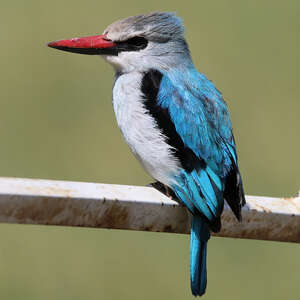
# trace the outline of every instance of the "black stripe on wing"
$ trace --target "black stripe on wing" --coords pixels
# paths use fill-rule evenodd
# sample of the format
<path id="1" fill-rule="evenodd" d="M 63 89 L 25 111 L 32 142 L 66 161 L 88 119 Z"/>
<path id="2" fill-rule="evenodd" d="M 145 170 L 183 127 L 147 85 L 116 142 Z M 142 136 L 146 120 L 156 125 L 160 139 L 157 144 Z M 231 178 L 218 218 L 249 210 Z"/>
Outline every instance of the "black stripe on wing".
<path id="1" fill-rule="evenodd" d="M 195 170 L 206 169 L 207 165 L 205 161 L 197 156 L 195 154 L 190 148 L 186 147 L 179 134 L 177 133 L 176 128 L 169 114 L 168 109 L 163 108 L 157 104 L 157 98 L 163 74 L 156 70 L 152 69 L 144 74 L 142 81 L 141 90 L 143 94 L 144 103 L 145 107 L 149 113 L 154 119 L 158 127 L 166 138 L 166 142 L 173 148 L 174 155 L 180 162 L 185 171 L 189 173 Z M 209 220 L 200 211 L 196 214 L 200 214 L 209 226 L 212 231 L 216 232 L 220 231 L 221 226 L 220 215 L 223 208 L 223 204 L 219 209 L 220 210 L 218 214 L 213 220 Z M 217 187 L 208 174 L 208 176 L 216 195 L 223 193 Z M 205 199 L 199 184 L 195 181 L 199 196 L 203 199 Z M 188 184 L 186 183 L 187 190 L 189 191 L 189 198 L 193 199 L 193 194 Z M 210 209 L 209 204 L 206 208 Z M 212 212 L 212 216 L 216 213 Z"/>
<path id="2" fill-rule="evenodd" d="M 150 115 L 154 118 L 156 122 L 158 127 L 166 138 L 166 142 L 174 149 L 173 151 L 175 156 L 180 162 L 183 167 L 187 172 L 191 172 L 193 169 L 198 168 L 205 169 L 206 165 L 204 160 L 196 156 L 194 152 L 189 148 L 185 146 L 181 138 L 177 132 L 174 124 L 169 114 L 168 110 L 163 108 L 157 104 L 157 97 L 159 90 L 162 78 L 162 73 L 155 69 L 151 69 L 145 73 L 143 79 L 142 78 L 141 90 L 143 94 L 144 104 Z"/>

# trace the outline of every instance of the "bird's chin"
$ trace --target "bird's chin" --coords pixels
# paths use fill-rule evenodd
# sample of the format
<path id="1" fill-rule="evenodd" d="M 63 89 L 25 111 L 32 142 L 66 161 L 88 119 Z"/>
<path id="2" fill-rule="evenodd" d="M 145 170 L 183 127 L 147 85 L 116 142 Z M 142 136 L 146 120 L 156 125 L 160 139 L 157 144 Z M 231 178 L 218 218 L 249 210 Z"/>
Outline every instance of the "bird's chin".
<path id="1" fill-rule="evenodd" d="M 106 61 L 113 66 L 114 69 L 118 72 L 122 71 L 123 67 L 123 66 L 120 61 L 120 58 L 118 56 L 106 55 L 101 55 L 102 58 Z"/>
<path id="2" fill-rule="evenodd" d="M 136 65 L 132 64 L 132 62 L 131 61 L 127 59 L 127 60 L 119 54 L 120 55 L 115 56 L 109 55 L 102 55 L 102 56 L 108 63 L 112 65 L 116 72 L 121 73 L 128 73 L 134 71 L 138 69 Z"/>

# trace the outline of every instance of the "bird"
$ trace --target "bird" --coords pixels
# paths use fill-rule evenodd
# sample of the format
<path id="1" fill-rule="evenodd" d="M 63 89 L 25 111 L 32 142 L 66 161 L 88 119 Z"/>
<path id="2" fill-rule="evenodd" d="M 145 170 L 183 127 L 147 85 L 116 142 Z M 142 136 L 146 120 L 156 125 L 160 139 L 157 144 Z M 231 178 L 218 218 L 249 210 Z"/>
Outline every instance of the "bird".
<path id="1" fill-rule="evenodd" d="M 47 45 L 56 49 L 75 53 L 100 56 L 113 66 L 115 73 L 113 91 L 113 107 L 118 125 L 124 138 L 132 152 L 142 166 L 154 179 L 172 192 L 179 203 L 184 205 L 191 214 L 190 253 L 190 282 L 192 294 L 200 297 L 205 293 L 207 284 L 207 269 L 206 265 L 207 245 L 211 232 L 219 232 L 221 228 L 221 214 L 226 200 L 238 221 L 241 221 L 241 209 L 245 202 L 244 190 L 238 164 L 236 146 L 228 109 L 221 93 L 203 73 L 198 72 L 193 62 L 185 36 L 185 31 L 182 19 L 172 12 L 151 12 L 115 21 L 104 30 L 103 34 L 55 41 Z"/>

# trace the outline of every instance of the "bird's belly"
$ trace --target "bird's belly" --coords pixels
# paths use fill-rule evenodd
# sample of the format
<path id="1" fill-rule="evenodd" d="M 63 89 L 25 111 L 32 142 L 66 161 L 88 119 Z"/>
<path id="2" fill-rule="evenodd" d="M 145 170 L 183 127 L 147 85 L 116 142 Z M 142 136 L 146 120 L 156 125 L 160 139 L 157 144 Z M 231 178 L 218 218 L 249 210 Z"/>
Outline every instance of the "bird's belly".
<path id="1" fill-rule="evenodd" d="M 174 177 L 178 174 L 180 167 L 178 160 L 172 153 L 172 148 L 166 142 L 165 136 L 161 133 L 153 118 L 144 107 L 142 94 L 140 90 L 140 83 L 142 78 L 142 74 L 137 73 L 121 75 L 116 81 L 113 91 L 113 104 L 117 122 L 120 128 L 124 138 L 135 156 L 150 175 L 157 180 L 169 186 L 174 182 Z"/>

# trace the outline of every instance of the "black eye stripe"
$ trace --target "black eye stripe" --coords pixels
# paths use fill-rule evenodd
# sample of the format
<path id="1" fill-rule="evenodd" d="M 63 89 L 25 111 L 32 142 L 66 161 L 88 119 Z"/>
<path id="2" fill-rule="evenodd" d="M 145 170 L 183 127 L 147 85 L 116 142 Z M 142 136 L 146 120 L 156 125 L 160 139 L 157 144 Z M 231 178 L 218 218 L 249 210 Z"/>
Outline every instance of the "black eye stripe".
<path id="1" fill-rule="evenodd" d="M 125 51 L 138 51 L 146 48 L 148 44 L 148 40 L 145 38 L 140 36 L 136 36 L 127 40 L 119 42 L 114 42 L 116 43 L 116 47 L 115 48 L 118 52 Z"/>
<path id="2" fill-rule="evenodd" d="M 147 46 L 148 42 L 144 37 L 137 36 L 132 38 L 124 42 L 127 43 L 129 45 L 131 45 L 137 47 L 143 47 Z"/>

